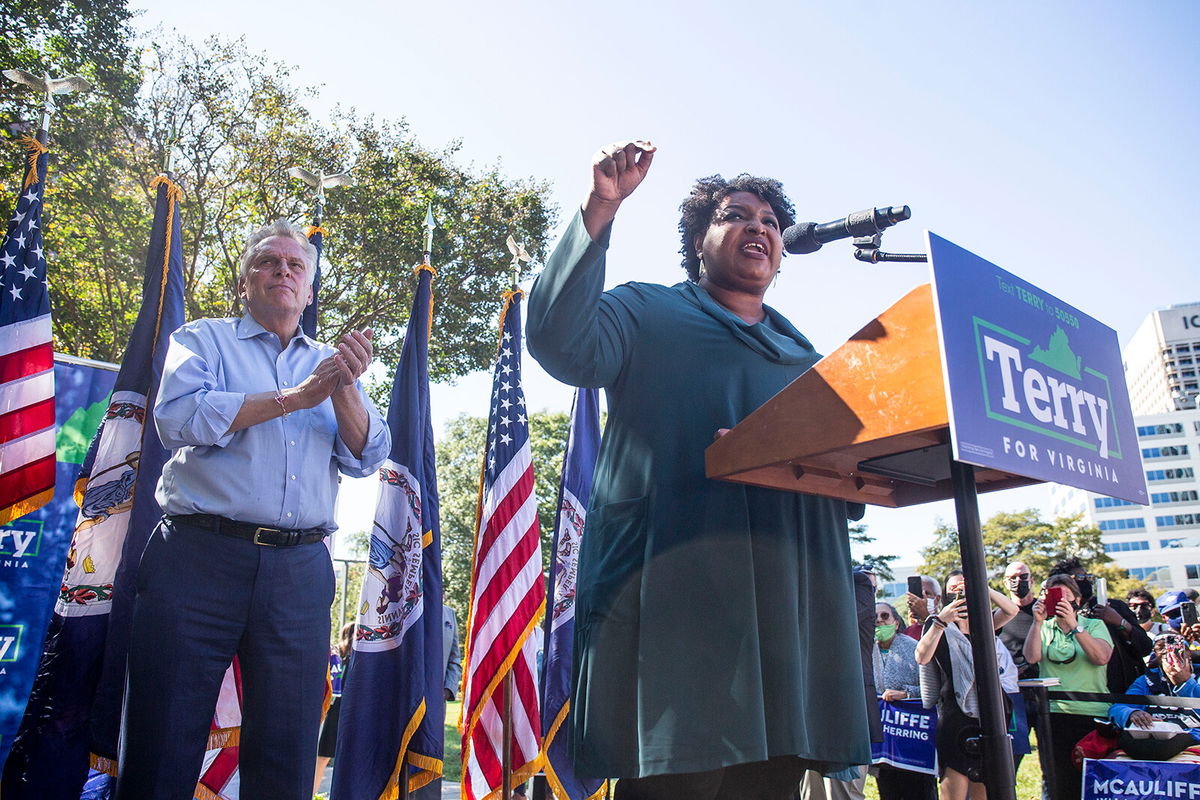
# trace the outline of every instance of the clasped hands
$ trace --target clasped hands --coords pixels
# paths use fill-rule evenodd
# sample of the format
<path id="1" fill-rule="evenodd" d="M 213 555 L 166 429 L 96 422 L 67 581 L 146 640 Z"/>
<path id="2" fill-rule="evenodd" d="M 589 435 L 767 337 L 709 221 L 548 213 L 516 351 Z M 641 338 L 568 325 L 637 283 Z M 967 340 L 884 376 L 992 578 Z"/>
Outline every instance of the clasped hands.
<path id="1" fill-rule="evenodd" d="M 353 389 L 355 382 L 367 368 L 373 355 L 372 342 L 373 330 L 368 328 L 358 331 L 352 331 L 344 335 L 337 345 L 338 352 L 322 360 L 309 377 L 299 384 L 294 395 L 296 404 L 301 408 L 312 408 L 338 392 Z"/>

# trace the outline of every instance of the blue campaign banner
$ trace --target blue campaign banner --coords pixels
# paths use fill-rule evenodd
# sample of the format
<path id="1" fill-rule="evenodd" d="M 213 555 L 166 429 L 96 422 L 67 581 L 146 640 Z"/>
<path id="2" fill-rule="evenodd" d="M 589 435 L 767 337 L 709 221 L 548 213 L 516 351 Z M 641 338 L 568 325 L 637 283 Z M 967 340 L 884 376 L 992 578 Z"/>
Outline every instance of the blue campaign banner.
<path id="1" fill-rule="evenodd" d="M 1141 800 L 1200 800 L 1200 764 L 1186 763 L 1087 759 L 1084 763 L 1082 800 L 1127 800 L 1132 797 Z"/>
<path id="2" fill-rule="evenodd" d="M 4 762 L 18 729 L 41 654 L 43 640 L 62 582 L 64 565 L 79 510 L 73 496 L 76 478 L 93 436 L 105 412 L 116 376 L 115 366 L 56 357 L 54 366 L 56 394 L 56 486 L 53 500 L 43 507 L 0 528 L 0 765 Z"/>
<path id="3" fill-rule="evenodd" d="M 904 770 L 935 775 L 937 771 L 935 743 L 936 733 L 936 708 L 924 709 L 919 701 L 911 700 L 891 702 L 878 699 L 884 736 L 882 742 L 872 744 L 872 763 L 885 763 Z"/>
<path id="4" fill-rule="evenodd" d="M 954 456 L 960 462 L 1062 484 L 1143 504 L 1149 503 L 1116 331 L 1047 292 L 930 232 L 928 242 Z"/>
<path id="5" fill-rule="evenodd" d="M 1008 693 L 1013 709 L 1013 724 L 1010 736 L 1014 756 L 1030 755 L 1032 751 L 1029 735 L 1030 731 L 1026 704 L 1023 695 L 1019 693 Z"/>

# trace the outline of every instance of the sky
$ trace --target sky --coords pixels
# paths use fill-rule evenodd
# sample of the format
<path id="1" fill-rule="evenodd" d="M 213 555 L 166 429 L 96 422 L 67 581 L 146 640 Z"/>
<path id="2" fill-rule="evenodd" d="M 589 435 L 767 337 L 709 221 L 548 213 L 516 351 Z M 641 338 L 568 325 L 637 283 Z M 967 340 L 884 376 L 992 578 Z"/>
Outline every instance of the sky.
<path id="1" fill-rule="evenodd" d="M 747 172 L 780 178 L 795 204 L 798 219 L 825 222 L 866 207 L 909 204 L 914 217 L 885 234 L 885 250 L 920 251 L 928 228 L 1112 326 L 1123 345 L 1147 312 L 1200 298 L 1194 230 L 1200 217 L 1197 149 L 1200 4 L 1180 0 L 1141 4 L 1106 2 L 1011 3 L 761 2 L 370 2 L 353 3 L 132 0 L 139 28 L 244 38 L 251 49 L 293 66 L 295 82 L 318 90 L 309 110 L 321 117 L 338 105 L 408 122 L 413 136 L 432 148 L 461 140 L 460 162 L 551 182 L 562 229 L 586 193 L 592 152 L 612 141 L 646 137 L 659 147 L 651 172 L 617 216 L 608 261 L 607 286 L 633 280 L 672 283 L 679 281 L 678 205 L 698 176 Z M 827 353 L 929 275 L 924 264 L 867 265 L 853 260 L 849 243 L 840 241 L 812 255 L 785 258 L 777 286 L 765 298 Z M 900 564 L 915 564 L 938 519 L 954 524 L 949 501 L 897 510 L 870 507 L 866 519 L 875 552 L 898 554 Z M 485 415 L 489 377 L 478 373 L 432 391 L 435 428 L 460 413 Z M 526 393 L 531 409 L 567 410 L 572 393 L 525 360 Z M 338 520 L 345 530 L 370 527 L 374 481 L 344 489 Z M 1034 506 L 1050 511 L 1045 486 L 981 496 L 982 515 Z"/>

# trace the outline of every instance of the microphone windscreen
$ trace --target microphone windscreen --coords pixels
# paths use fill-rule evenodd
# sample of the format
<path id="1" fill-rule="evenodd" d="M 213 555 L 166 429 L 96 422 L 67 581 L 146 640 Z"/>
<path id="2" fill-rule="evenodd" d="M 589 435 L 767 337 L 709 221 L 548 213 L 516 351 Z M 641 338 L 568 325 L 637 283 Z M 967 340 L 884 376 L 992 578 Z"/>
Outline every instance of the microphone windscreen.
<path id="1" fill-rule="evenodd" d="M 805 222 L 795 224 L 785 229 L 782 235 L 784 247 L 790 254 L 807 254 L 815 252 L 822 246 L 815 236 L 816 223 Z"/>

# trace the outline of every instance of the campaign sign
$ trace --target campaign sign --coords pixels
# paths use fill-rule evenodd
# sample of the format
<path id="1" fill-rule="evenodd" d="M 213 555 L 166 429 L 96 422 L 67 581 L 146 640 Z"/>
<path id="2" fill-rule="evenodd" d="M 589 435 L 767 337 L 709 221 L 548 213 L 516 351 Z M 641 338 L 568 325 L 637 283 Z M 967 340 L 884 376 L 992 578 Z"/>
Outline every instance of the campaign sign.
<path id="1" fill-rule="evenodd" d="M 891 702 L 878 699 L 883 731 L 883 742 L 872 743 L 872 763 L 885 763 L 900 769 L 933 775 L 937 774 L 935 742 L 936 722 L 936 708 L 924 709 L 920 702 L 911 700 Z"/>
<path id="2" fill-rule="evenodd" d="M 63 570 L 79 510 L 73 495 L 76 478 L 93 436 L 105 412 L 116 376 L 115 367 L 97 362 L 77 363 L 55 354 L 56 478 L 54 497 L 47 505 L 0 528 L 0 765 L 5 759 L 21 720 L 41 654 L 44 637 L 62 581 Z"/>
<path id="3" fill-rule="evenodd" d="M 1148 497 L 1116 332 L 1043 290 L 930 232 L 928 242 L 954 456 L 960 462 L 1062 484 L 1146 505 Z"/>
<path id="4" fill-rule="evenodd" d="M 1085 759 L 1083 774 L 1083 800 L 1127 800 L 1132 797 L 1141 800 L 1200 800 L 1200 764 L 1192 763 Z"/>

